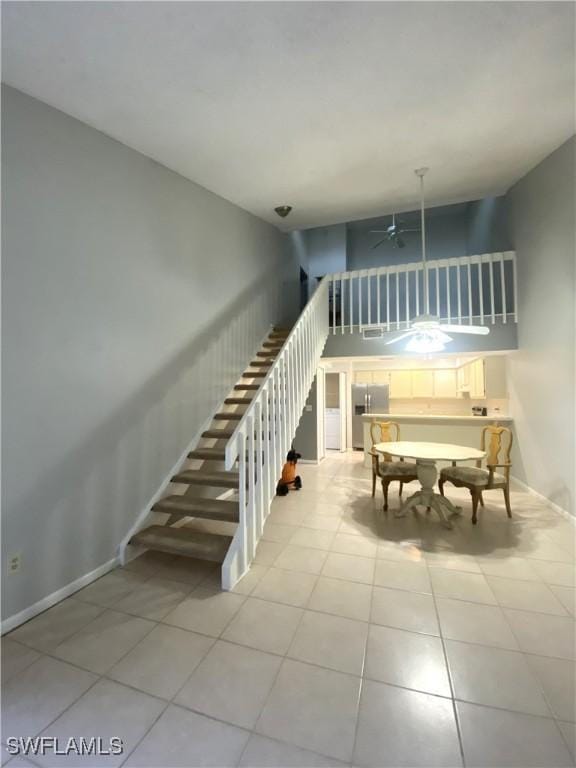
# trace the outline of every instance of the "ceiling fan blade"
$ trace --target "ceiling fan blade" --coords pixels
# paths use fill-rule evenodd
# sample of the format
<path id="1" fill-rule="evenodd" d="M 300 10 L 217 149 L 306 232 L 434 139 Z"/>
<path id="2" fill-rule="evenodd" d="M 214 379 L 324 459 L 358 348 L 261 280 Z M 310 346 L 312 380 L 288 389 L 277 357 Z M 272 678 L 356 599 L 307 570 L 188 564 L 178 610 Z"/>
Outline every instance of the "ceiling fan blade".
<path id="1" fill-rule="evenodd" d="M 388 345 L 393 344 L 407 337 L 414 335 L 417 332 L 413 329 L 411 329 L 394 337 L 388 341 L 385 342 L 385 345 Z"/>
<path id="2" fill-rule="evenodd" d="M 376 248 L 386 241 L 389 238 L 384 238 L 372 246 L 372 250 Z"/>
<path id="3" fill-rule="evenodd" d="M 388 232 L 388 230 L 370 230 L 370 233 L 380 233 L 384 234 Z"/>
<path id="4" fill-rule="evenodd" d="M 490 330 L 487 326 L 469 325 L 444 324 L 439 326 L 440 330 L 450 333 L 456 333 L 478 335 L 485 335 L 489 334 Z"/>
<path id="5" fill-rule="evenodd" d="M 402 229 L 401 232 L 402 234 L 407 233 L 418 233 L 422 230 L 418 229 Z"/>

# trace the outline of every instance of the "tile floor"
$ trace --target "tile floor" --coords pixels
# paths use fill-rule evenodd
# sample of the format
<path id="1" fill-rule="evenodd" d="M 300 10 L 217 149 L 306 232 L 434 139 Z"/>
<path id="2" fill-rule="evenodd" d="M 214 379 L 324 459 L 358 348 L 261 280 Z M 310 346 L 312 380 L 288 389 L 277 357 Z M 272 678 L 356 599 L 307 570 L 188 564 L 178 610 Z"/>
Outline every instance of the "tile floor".
<path id="1" fill-rule="evenodd" d="M 302 465 L 303 491 L 275 500 L 252 569 L 231 594 L 218 591 L 218 571 L 209 565 L 163 555 L 147 554 L 108 575 L 2 638 L 3 736 L 121 737 L 125 753 L 105 758 L 32 756 L 10 760 L 3 746 L 3 759 L 13 766 L 267 766 L 574 766 L 575 750 L 575 615 L 574 526 L 527 494 L 513 492 L 514 519 L 507 520 L 500 493 L 488 493 L 478 526 L 472 528 L 467 495 L 451 487 L 448 495 L 462 502 L 464 511 L 451 532 L 442 528 L 434 514 L 421 513 L 400 519 L 381 511 L 381 497 L 370 498 L 370 475 L 357 455 L 334 455 L 318 466 Z"/>

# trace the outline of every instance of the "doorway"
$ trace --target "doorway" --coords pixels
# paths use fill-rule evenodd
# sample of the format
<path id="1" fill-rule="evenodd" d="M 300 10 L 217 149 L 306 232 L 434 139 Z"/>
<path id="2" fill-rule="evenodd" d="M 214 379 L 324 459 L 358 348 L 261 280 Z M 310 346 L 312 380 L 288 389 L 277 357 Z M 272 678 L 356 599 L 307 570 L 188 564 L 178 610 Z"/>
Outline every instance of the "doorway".
<path id="1" fill-rule="evenodd" d="M 341 451 L 346 451 L 346 425 L 347 421 L 346 402 L 346 373 L 325 373 L 325 393 L 324 426 L 325 446 L 326 450 Z"/>

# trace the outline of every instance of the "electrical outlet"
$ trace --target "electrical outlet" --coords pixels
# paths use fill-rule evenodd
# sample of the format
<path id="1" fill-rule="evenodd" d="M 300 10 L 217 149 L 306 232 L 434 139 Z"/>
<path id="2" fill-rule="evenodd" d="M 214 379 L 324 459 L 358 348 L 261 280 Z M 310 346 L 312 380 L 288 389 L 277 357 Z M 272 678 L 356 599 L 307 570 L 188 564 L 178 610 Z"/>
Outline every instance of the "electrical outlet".
<path id="1" fill-rule="evenodd" d="M 9 559 L 8 569 L 10 574 L 14 574 L 20 571 L 21 563 L 21 553 L 14 553 Z"/>

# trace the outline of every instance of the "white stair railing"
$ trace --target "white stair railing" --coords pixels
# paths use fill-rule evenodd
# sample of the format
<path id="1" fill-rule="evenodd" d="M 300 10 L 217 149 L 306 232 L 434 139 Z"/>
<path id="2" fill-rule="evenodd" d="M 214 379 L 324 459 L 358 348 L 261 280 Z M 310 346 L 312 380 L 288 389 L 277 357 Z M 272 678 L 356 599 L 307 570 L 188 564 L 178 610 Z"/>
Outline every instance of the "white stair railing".
<path id="1" fill-rule="evenodd" d="M 424 314 L 427 305 L 425 292 L 427 287 L 429 312 L 444 321 L 453 323 L 486 324 L 517 322 L 516 255 L 513 251 L 432 260 L 427 261 L 428 276 L 427 285 L 424 279 L 422 261 L 418 262 L 344 272 L 328 275 L 330 328 L 332 335 L 377 330 L 384 332 L 405 329 L 416 316 Z"/>
<path id="2" fill-rule="evenodd" d="M 328 281 L 326 277 L 321 282 L 291 331 L 258 390 L 226 445 L 225 469 L 231 471 L 238 461 L 239 479 L 239 523 L 222 567 L 222 588 L 230 590 L 245 573 L 253 559 L 275 491 L 285 457 L 290 447 L 306 402 L 328 334 L 329 326 Z"/>

